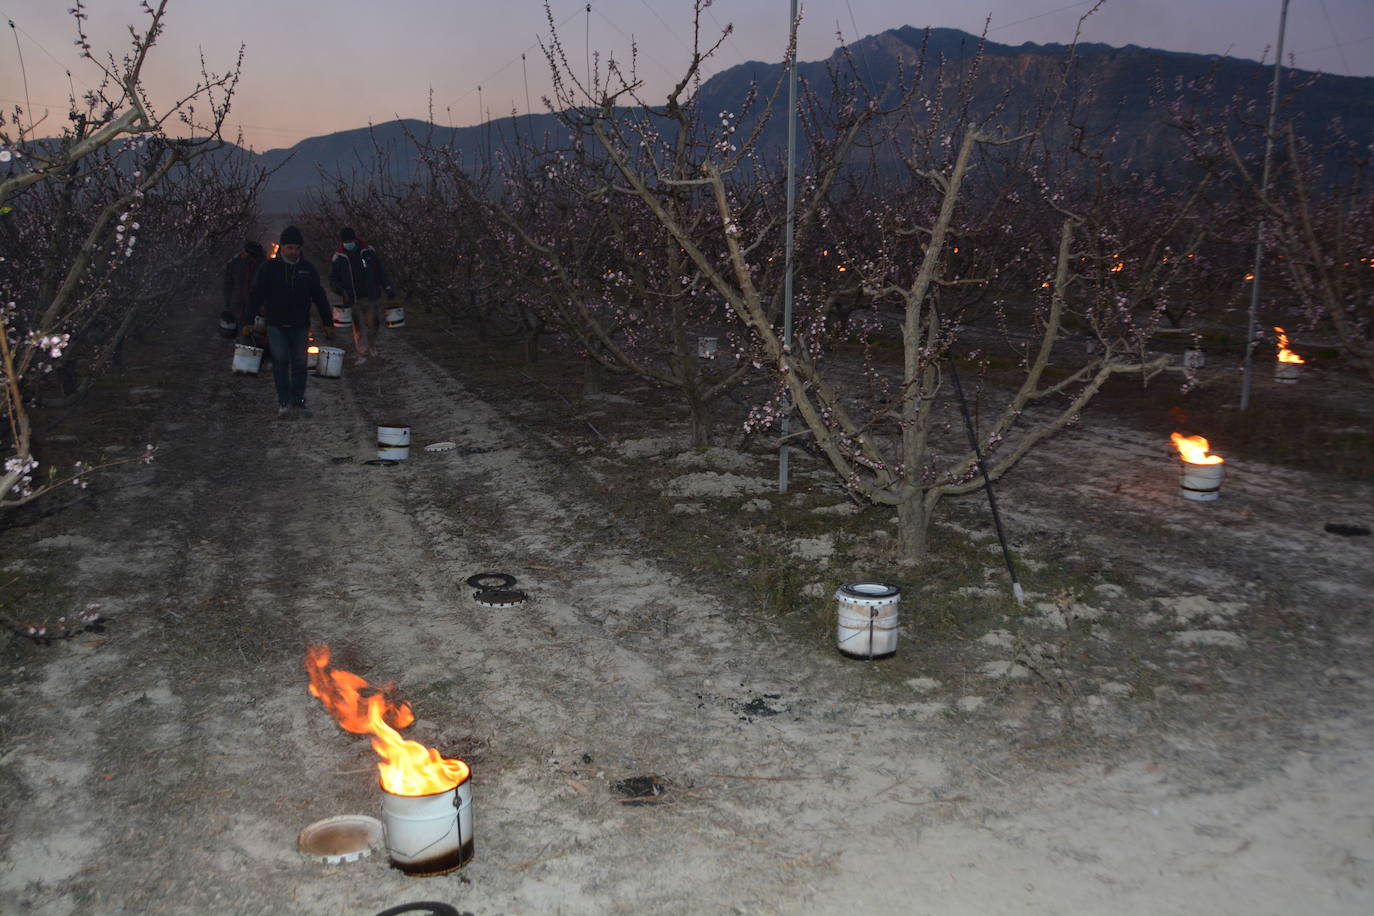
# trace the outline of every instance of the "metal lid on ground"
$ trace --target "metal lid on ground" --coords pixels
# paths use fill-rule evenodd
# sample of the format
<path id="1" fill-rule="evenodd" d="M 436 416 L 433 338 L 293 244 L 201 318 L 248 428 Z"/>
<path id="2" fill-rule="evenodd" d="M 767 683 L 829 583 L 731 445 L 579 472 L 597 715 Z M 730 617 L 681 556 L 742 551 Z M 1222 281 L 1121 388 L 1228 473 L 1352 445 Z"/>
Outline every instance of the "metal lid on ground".
<path id="1" fill-rule="evenodd" d="M 527 593 L 518 589 L 494 588 L 483 588 L 474 592 L 473 598 L 476 603 L 483 606 L 496 608 L 517 606 L 524 603 L 528 597 Z"/>
<path id="2" fill-rule="evenodd" d="M 339 864 L 356 861 L 368 856 L 383 841 L 384 831 L 382 823 L 378 819 L 364 815 L 348 814 L 327 818 L 309 825 L 300 832 L 298 842 L 300 852 L 309 859 L 327 864 Z"/>

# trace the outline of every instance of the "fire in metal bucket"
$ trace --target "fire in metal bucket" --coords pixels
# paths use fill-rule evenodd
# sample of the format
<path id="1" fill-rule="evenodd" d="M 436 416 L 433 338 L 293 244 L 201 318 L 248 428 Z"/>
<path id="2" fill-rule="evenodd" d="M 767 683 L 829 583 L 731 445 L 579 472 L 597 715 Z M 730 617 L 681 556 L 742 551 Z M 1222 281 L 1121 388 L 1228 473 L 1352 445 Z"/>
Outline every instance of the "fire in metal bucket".
<path id="1" fill-rule="evenodd" d="M 1217 455 L 1209 454 L 1210 446 L 1206 438 L 1201 436 L 1185 436 L 1176 432 L 1171 435 L 1171 440 L 1179 452 L 1183 463 L 1181 494 L 1184 498 L 1194 501 L 1212 501 L 1218 498 L 1222 480 L 1224 459 Z"/>
<path id="2" fill-rule="evenodd" d="M 461 760 L 444 758 L 437 750 L 402 737 L 398 731 L 416 720 L 408 704 L 390 699 L 386 688 L 378 689 L 354 673 L 330 667 L 330 650 L 325 644 L 307 647 L 306 662 L 311 694 L 320 700 L 342 728 L 352 733 L 371 735 L 373 749 L 381 759 L 378 768 L 388 852 L 393 865 L 405 873 L 415 876 L 441 874 L 464 866 L 474 854 L 469 766 Z"/>
<path id="3" fill-rule="evenodd" d="M 1275 380 L 1280 383 L 1293 384 L 1297 382 L 1305 360 L 1289 348 L 1289 339 L 1283 328 L 1275 326 L 1274 330 L 1277 335 L 1277 360 L 1275 368 Z"/>

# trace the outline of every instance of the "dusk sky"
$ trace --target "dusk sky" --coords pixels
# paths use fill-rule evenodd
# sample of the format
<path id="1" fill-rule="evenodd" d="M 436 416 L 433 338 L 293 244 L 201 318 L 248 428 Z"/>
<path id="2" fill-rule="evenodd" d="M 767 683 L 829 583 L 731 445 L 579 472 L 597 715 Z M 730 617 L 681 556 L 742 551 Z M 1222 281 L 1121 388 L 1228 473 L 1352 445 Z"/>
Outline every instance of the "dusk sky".
<path id="1" fill-rule="evenodd" d="M 258 150 L 291 146 L 302 138 L 404 117 L 426 118 L 432 89 L 436 122 L 460 126 L 528 110 L 526 100 L 538 112 L 550 81 L 537 41 L 550 32 L 541 0 L 172 0 L 161 45 L 154 52 L 146 78 L 156 100 L 193 84 L 202 52 L 213 71 L 231 66 L 240 43 L 246 44 L 243 76 L 230 121 L 230 139 L 241 128 L 245 143 Z M 840 32 L 846 41 L 904 25 L 959 28 L 976 34 L 990 14 L 990 40 L 1005 44 L 1067 42 L 1092 0 L 811 0 L 805 4 L 799 56 L 808 61 L 828 57 Z M 1271 60 L 1282 0 L 1109 0 L 1084 26 L 1084 41 Z M 571 63 L 584 67 L 587 48 L 628 61 L 632 38 L 640 49 L 639 71 L 653 99 L 661 99 L 689 59 L 691 0 L 591 0 L 552 0 L 552 10 Z M 67 0 L 0 0 L 0 16 L 15 26 L 0 41 L 0 103 L 7 111 L 28 96 L 35 111 L 51 110 L 54 130 L 66 112 L 69 68 L 77 94 L 98 83 L 90 64 L 77 58 Z M 1360 76 L 1374 75 L 1374 0 L 1291 0 L 1284 54 L 1300 68 Z M 705 75 L 750 60 L 779 61 L 785 48 L 789 0 L 715 0 L 704 16 L 703 34 L 713 39 L 728 22 L 736 27 Z M 135 0 L 89 0 L 89 28 L 95 47 L 122 53 L 129 40 L 125 25 L 142 22 Z"/>

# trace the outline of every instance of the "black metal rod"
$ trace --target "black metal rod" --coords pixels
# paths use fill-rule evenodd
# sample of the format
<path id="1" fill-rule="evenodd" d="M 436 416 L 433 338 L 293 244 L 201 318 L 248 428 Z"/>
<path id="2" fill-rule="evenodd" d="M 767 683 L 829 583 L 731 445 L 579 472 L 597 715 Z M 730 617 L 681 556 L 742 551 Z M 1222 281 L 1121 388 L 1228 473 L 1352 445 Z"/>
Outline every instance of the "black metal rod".
<path id="1" fill-rule="evenodd" d="M 946 356 L 955 390 L 964 419 L 969 440 L 975 455 L 977 466 L 982 475 L 992 517 L 1012 584 L 1013 596 L 1019 605 L 1024 605 L 1025 595 L 1020 583 L 1004 532 L 994 492 L 971 416 L 953 354 L 948 352 Z"/>

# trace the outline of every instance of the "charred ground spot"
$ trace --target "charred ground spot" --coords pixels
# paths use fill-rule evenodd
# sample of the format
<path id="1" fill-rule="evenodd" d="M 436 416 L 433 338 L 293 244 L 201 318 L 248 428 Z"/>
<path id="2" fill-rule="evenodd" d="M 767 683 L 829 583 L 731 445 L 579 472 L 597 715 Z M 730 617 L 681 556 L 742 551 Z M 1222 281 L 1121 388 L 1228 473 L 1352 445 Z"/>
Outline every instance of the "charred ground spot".
<path id="1" fill-rule="evenodd" d="M 780 694 L 763 694 L 747 701 L 731 700 L 727 701 L 730 707 L 738 716 L 741 721 L 751 722 L 756 718 L 769 718 L 783 713 L 785 709 L 775 707 L 774 703 L 782 698 Z"/>
<path id="2" fill-rule="evenodd" d="M 642 806 L 662 803 L 672 784 L 666 777 L 651 775 L 639 775 L 625 778 L 611 784 L 610 788 L 613 793 L 619 796 L 621 804 L 632 806 Z"/>

